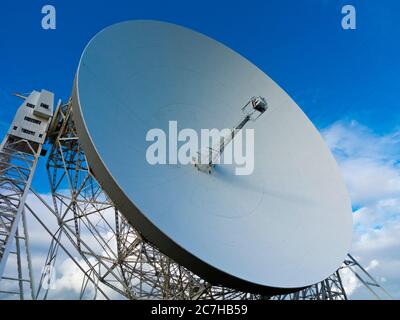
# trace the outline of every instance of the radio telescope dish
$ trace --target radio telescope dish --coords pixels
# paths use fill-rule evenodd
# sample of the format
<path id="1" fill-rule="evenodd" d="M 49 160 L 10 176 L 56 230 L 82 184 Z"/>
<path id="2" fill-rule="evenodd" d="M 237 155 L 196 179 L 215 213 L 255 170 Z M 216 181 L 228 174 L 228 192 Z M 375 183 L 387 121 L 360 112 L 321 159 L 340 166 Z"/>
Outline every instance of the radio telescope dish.
<path id="1" fill-rule="evenodd" d="M 335 161 L 317 130 L 292 99 L 270 78 L 246 59 L 220 43 L 201 34 L 174 24 L 152 21 L 129 21 L 107 27 L 93 38 L 83 52 L 76 75 L 72 97 L 75 124 L 90 165 L 98 181 L 127 219 L 146 238 L 172 259 L 211 282 L 240 290 L 265 294 L 275 294 L 311 285 L 328 277 L 339 268 L 351 244 L 352 217 L 349 198 Z M 235 165 L 221 164 L 207 167 L 212 173 L 201 172 L 191 164 L 150 165 L 146 158 L 146 151 L 151 143 L 145 139 L 150 129 L 159 128 L 168 133 L 169 121 L 177 121 L 178 129 L 191 128 L 198 132 L 202 129 L 231 128 L 243 115 L 240 109 L 252 100 L 248 114 L 259 109 L 263 114 L 255 121 L 248 121 L 245 128 L 254 129 L 254 172 L 249 175 L 235 175 Z"/>

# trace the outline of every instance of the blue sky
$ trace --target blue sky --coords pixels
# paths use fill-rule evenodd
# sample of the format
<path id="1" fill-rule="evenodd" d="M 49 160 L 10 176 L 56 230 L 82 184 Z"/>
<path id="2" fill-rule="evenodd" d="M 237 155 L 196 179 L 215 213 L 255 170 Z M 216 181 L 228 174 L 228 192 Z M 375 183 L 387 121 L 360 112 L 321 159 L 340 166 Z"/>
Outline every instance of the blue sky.
<path id="1" fill-rule="evenodd" d="M 55 92 L 57 98 L 67 100 L 71 91 L 74 74 L 82 51 L 87 42 L 101 29 L 115 22 L 133 19 L 153 19 L 174 22 L 201 32 L 227 45 L 247 58 L 263 70 L 288 92 L 323 133 L 339 162 L 352 196 L 354 207 L 364 219 L 355 219 L 356 233 L 354 247 L 364 258 L 367 265 L 373 260 L 373 253 L 367 249 L 378 234 L 373 230 L 382 230 L 378 236 L 386 236 L 394 225 L 400 225 L 400 204 L 393 203 L 400 197 L 399 158 L 399 137 L 400 109 L 399 105 L 400 43 L 400 1 L 364 1 L 305 0 L 241 1 L 78 1 L 15 1 L 3 0 L 0 4 L 0 68 L 0 134 L 4 135 L 20 102 L 10 93 L 44 89 Z M 46 4 L 54 5 L 57 11 L 57 29 L 46 31 L 41 28 L 41 7 Z M 354 4 L 357 14 L 357 30 L 343 30 L 341 26 L 341 7 L 346 4 Z M 400 297 L 400 276 L 383 267 L 377 271 Z M 34 182 L 35 189 L 48 193 L 47 178 L 41 164 Z M 381 253 L 390 249 L 391 259 L 387 264 L 400 266 L 400 256 L 393 247 L 383 246 Z M 391 236 L 395 248 L 400 249 L 400 242 Z M 382 204 L 383 200 L 392 202 L 390 209 Z M 383 255 L 380 266 L 387 256 Z"/>

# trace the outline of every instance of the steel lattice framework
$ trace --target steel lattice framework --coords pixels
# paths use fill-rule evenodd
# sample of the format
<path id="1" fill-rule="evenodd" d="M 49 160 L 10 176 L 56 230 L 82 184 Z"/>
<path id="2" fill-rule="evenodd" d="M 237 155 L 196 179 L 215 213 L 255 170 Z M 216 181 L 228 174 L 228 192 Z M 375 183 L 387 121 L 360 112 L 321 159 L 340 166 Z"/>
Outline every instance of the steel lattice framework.
<path id="1" fill-rule="evenodd" d="M 37 291 L 33 288 L 31 263 L 28 263 L 30 287 L 33 299 L 51 299 L 51 293 L 48 273 L 55 268 L 60 251 L 70 258 L 84 275 L 79 299 L 115 298 L 128 299 L 232 299 L 317 300 L 346 300 L 347 296 L 341 280 L 341 270 L 348 269 L 379 299 L 376 289 L 384 289 L 349 255 L 341 268 L 326 280 L 295 293 L 284 295 L 268 297 L 238 291 L 228 288 L 214 286 L 164 255 L 127 222 L 104 192 L 90 168 L 82 148 L 71 116 L 73 111 L 70 102 L 60 107 L 55 115 L 59 124 L 55 132 L 49 132 L 51 150 L 46 163 L 53 203 L 49 203 L 31 188 L 32 193 L 42 202 L 56 222 L 57 230 L 51 230 L 49 223 L 39 216 L 25 201 L 28 184 L 19 187 L 9 183 L 9 179 L 3 177 L 11 172 L 9 168 L 11 161 L 2 154 L 0 170 L 2 174 L 0 182 L 1 192 L 1 223 L 10 229 L 11 222 L 4 223 L 7 214 L 20 212 L 22 219 L 22 227 L 16 228 L 13 236 L 18 244 L 21 238 L 27 243 L 28 235 L 23 212 L 31 214 L 49 234 L 52 239 Z M 25 173 L 25 180 L 31 179 L 37 160 L 36 155 Z M 21 267 L 18 262 L 18 280 L 20 284 L 20 298 L 24 299 L 22 283 L 27 280 L 23 279 Z M 11 201 L 17 192 L 19 196 L 15 203 Z M 16 231 L 21 229 L 25 232 L 23 237 Z M 11 237 L 5 238 L 0 228 L 3 242 Z M 29 250 L 26 251 L 30 262 Z"/>
<path id="2" fill-rule="evenodd" d="M 31 297 L 33 297 L 34 287 L 32 272 L 32 267 L 29 246 L 29 238 L 26 225 L 25 208 L 25 204 L 35 170 L 42 148 L 42 144 L 32 142 L 28 140 L 9 135 L 7 135 L 0 146 L 0 276 L 3 281 L 0 289 L 0 293 L 5 294 L 18 295 L 20 299 L 25 299 L 24 292 L 27 292 L 26 285 L 28 285 Z M 4 274 L 6 265 L 9 260 L 14 261 L 17 267 L 12 270 L 12 274 Z M 24 264 L 28 268 L 23 268 Z"/>

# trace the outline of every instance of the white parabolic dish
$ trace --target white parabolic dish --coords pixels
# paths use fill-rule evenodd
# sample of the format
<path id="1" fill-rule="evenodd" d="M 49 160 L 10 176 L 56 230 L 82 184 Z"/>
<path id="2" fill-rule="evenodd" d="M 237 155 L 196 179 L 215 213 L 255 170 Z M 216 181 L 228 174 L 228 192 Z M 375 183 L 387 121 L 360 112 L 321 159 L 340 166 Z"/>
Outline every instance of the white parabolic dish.
<path id="1" fill-rule="evenodd" d="M 74 118 L 82 144 L 93 172 L 104 189 L 132 225 L 163 252 L 176 261 L 213 283 L 253 292 L 277 293 L 307 286 L 327 278 L 341 265 L 351 244 L 352 226 L 351 206 L 347 192 L 334 159 L 315 127 L 290 97 L 270 78 L 246 59 L 220 43 L 201 34 L 174 24 L 152 21 L 128 21 L 111 26 L 103 30 L 92 39 L 84 51 L 77 71 L 73 93 Z M 234 175 L 235 165 L 217 165 L 214 173 L 210 175 L 197 171 L 190 165 L 150 165 L 146 159 L 146 150 L 151 143 L 145 140 L 149 129 L 160 128 L 168 132 L 168 121 L 177 121 L 179 129 L 192 128 L 199 132 L 203 128 L 230 128 L 242 118 L 241 107 L 253 96 L 263 96 L 268 103 L 268 109 L 258 121 L 249 123 L 245 128 L 253 128 L 255 135 L 255 161 L 253 174 L 246 176 Z"/>

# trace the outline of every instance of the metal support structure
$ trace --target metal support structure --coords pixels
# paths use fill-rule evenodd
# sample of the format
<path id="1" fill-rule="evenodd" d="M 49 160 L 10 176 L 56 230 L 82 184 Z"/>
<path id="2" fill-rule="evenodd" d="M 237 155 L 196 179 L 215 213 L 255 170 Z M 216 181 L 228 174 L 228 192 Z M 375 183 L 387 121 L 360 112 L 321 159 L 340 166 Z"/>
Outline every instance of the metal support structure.
<path id="1" fill-rule="evenodd" d="M 25 139 L 10 135 L 7 135 L 0 147 L 0 281 L 0 294 L 4 293 L 9 294 L 18 295 L 20 299 L 24 299 L 25 284 L 28 284 L 31 292 L 31 298 L 33 298 L 34 287 L 32 268 L 29 247 L 29 240 L 24 207 L 35 170 L 42 148 L 42 144 L 33 142 Z M 17 266 L 16 271 L 13 275 L 4 274 L 8 260 L 12 254 Z M 28 270 L 25 273 L 23 269 Z"/>
<path id="2" fill-rule="evenodd" d="M 56 117 L 53 132 L 49 133 L 49 140 L 52 146 L 47 162 L 47 170 L 52 198 L 52 203 L 48 203 L 41 195 L 31 188 L 31 193 L 39 199 L 48 210 L 49 214 L 45 219 L 37 214 L 34 209 L 25 203 L 21 212 L 32 215 L 48 234 L 51 240 L 44 270 L 54 270 L 63 254 L 82 274 L 81 291 L 77 294 L 79 299 L 241 299 L 306 300 L 346 300 L 347 296 L 341 280 L 341 270 L 348 267 L 363 284 L 370 288 L 382 289 L 376 281 L 350 256 L 339 270 L 325 280 L 296 293 L 268 297 L 247 293 L 224 287 L 214 286 L 164 255 L 127 222 L 105 193 L 96 180 L 95 174 L 91 171 L 82 148 L 71 116 L 73 111 L 70 102 L 59 107 Z M 34 299 L 50 299 L 54 298 L 48 272 L 43 272 L 36 292 L 31 285 Z M 17 251 L 21 251 L 19 238 L 28 241 L 27 228 L 18 229 L 13 237 L 18 239 Z M 6 193 L 3 185 L 8 186 L 6 178 L 1 185 L 1 201 L 6 203 Z M 22 282 L 22 273 L 17 278 Z M 25 185 L 24 192 L 30 188 Z M 52 217 L 55 224 L 50 223 Z M 56 229 L 49 226 L 56 225 Z"/>
<path id="3" fill-rule="evenodd" d="M 272 297 L 273 300 L 347 300 L 347 296 L 344 288 L 342 282 L 339 270 L 338 270 L 328 278 L 301 291 L 285 295 L 280 295 Z"/>

